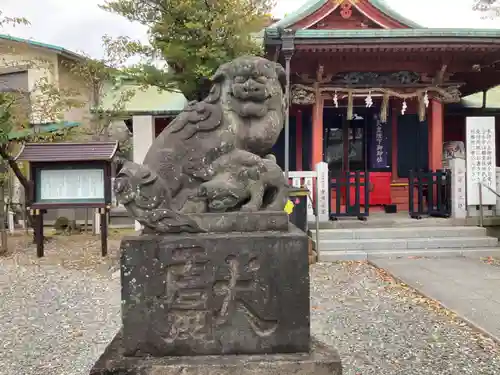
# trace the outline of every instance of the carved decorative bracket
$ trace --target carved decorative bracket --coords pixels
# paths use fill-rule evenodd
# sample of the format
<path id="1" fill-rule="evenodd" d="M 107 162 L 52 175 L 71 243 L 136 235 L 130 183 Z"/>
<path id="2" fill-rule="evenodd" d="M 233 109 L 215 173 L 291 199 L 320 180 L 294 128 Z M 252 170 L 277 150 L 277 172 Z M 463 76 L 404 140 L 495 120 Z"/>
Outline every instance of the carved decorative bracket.
<path id="1" fill-rule="evenodd" d="M 416 89 L 411 92 L 401 92 L 388 88 L 360 88 L 336 87 L 320 87 L 319 90 L 320 94 L 327 93 L 350 93 L 354 94 L 358 93 L 387 95 L 401 99 L 405 99 L 418 98 L 424 95 L 425 93 L 432 94 L 438 99 L 445 103 L 451 103 L 460 102 L 461 94 L 459 90 L 459 85 L 451 85 L 446 87 L 429 86 Z M 313 104 L 315 101 L 316 91 L 316 87 L 299 84 L 292 85 L 292 104 Z"/>
<path id="2" fill-rule="evenodd" d="M 299 83 L 307 85 L 317 83 L 321 85 L 340 85 L 346 87 L 358 88 L 369 87 L 376 87 L 381 88 L 394 86 L 399 87 L 408 85 L 410 89 L 412 85 L 427 85 L 431 86 L 446 85 L 453 85 L 456 83 L 448 81 L 452 74 L 446 72 L 446 65 L 443 66 L 433 77 L 425 73 L 418 73 L 410 71 L 382 72 L 343 72 L 332 74 L 322 74 L 320 78 L 314 78 L 307 74 L 297 74 L 299 79 Z"/>
<path id="3" fill-rule="evenodd" d="M 293 85 L 291 89 L 291 100 L 292 104 L 303 105 L 310 105 L 314 104 L 316 100 L 315 89 L 308 86 L 304 86 L 308 88 L 306 89 L 298 87 L 297 86 L 299 85 Z M 308 89 L 310 88 L 311 90 Z"/>

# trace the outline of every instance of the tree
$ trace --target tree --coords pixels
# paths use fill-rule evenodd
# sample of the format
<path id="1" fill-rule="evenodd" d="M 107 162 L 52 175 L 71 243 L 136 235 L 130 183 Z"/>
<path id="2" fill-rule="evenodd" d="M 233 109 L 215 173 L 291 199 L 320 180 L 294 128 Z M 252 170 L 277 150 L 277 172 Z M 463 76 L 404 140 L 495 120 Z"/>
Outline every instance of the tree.
<path id="1" fill-rule="evenodd" d="M 209 78 L 219 66 L 239 56 L 247 54 L 261 54 L 262 50 L 254 35 L 262 30 L 274 4 L 274 0 L 107 0 L 101 8 L 147 26 L 150 44 L 145 45 L 125 37 L 119 38 L 118 43 L 127 56 L 138 55 L 143 57 L 142 61 L 128 71 L 143 82 L 167 90 L 180 90 L 189 100 L 200 99 L 210 85 Z M 168 65 L 158 66 L 158 59 L 168 62 Z"/>
<path id="2" fill-rule="evenodd" d="M 47 78 L 41 78 L 35 85 L 37 92 L 36 98 L 30 102 L 25 99 L 30 93 L 10 92 L 0 92 L 0 155 L 9 165 L 27 193 L 29 190 L 29 182 L 18 164 L 14 159 L 13 154 L 18 149 L 18 145 L 27 142 L 44 142 L 59 141 L 68 137 L 70 130 L 62 128 L 55 132 L 34 131 L 25 135 L 20 138 L 14 138 L 10 136 L 14 131 L 20 131 L 31 127 L 31 120 L 36 119 L 42 120 L 41 123 L 53 122 L 56 123 L 62 120 L 65 112 L 71 108 L 77 107 L 83 104 L 72 98 L 71 93 L 66 90 L 62 90 L 47 82 Z M 27 103 L 29 103 L 30 108 L 27 108 Z"/>
<path id="3" fill-rule="evenodd" d="M 500 0 L 474 0 L 473 10 L 478 11 L 483 13 L 485 19 L 486 18 L 493 18 L 500 17 Z"/>
<path id="4" fill-rule="evenodd" d="M 29 21 L 25 18 L 21 17 L 11 17 L 5 16 L 3 11 L 1 9 L 0 12 L 0 30 L 3 26 L 8 25 L 13 25 L 11 26 L 21 25 L 29 25 Z"/>
<path id="5" fill-rule="evenodd" d="M 122 47 L 116 47 L 116 42 L 105 36 L 103 37 L 104 55 L 103 59 L 93 59 L 89 56 L 81 54 L 87 58 L 77 61 L 66 61 L 65 64 L 74 77 L 79 78 L 83 87 L 80 95 L 90 101 L 90 111 L 87 126 L 81 130 L 93 140 L 108 140 L 110 127 L 111 123 L 115 120 L 123 118 L 126 104 L 132 99 L 135 94 L 135 90 L 121 90 L 124 78 L 124 74 L 120 68 L 124 63 L 123 56 L 120 52 Z M 125 151 L 131 146 L 122 141 L 119 148 L 121 152 Z M 105 103 L 112 106 L 105 108 Z"/>
<path id="6" fill-rule="evenodd" d="M 14 86 L 10 86 L 11 82 L 0 75 L 0 202 L 5 202 L 4 194 L 7 183 L 11 181 L 7 169 L 3 166 L 8 165 L 24 189 L 26 206 L 30 204 L 29 198 L 30 183 L 23 171 L 23 165 L 18 163 L 14 158 L 21 145 L 26 142 L 48 142 L 68 139 L 72 134 L 72 130 L 62 128 L 55 131 L 45 132 L 42 125 L 48 123 L 56 123 L 64 119 L 65 112 L 72 108 L 80 107 L 85 104 L 76 98 L 77 92 L 71 89 L 62 89 L 55 83 L 50 81 L 48 72 L 52 67 L 52 63 L 41 57 L 26 60 L 18 58 L 26 46 L 20 44 L 15 46 L 11 45 L 2 46 L 0 65 L 6 73 L 29 69 L 37 69 L 42 77 L 36 81 L 29 92 Z M 28 21 L 21 17 L 7 17 L 0 9 L 0 31 L 4 25 L 29 25 Z M 6 251 L 5 214 L 5 204 L 0 204 L 0 233 L 2 246 L 0 251 Z M 28 223 L 32 223 L 31 216 L 27 215 Z"/>
<path id="7" fill-rule="evenodd" d="M 45 132 L 32 127 L 30 121 L 35 118 L 57 122 L 61 121 L 64 111 L 81 104 L 70 97 L 72 95 L 64 90 L 60 90 L 47 82 L 46 78 L 42 78 L 36 85 L 37 94 L 34 101 L 25 100 L 31 94 L 13 91 L 7 92 L 0 92 L 0 155 L 1 159 L 0 168 L 0 202 L 5 202 L 5 193 L 8 181 L 11 181 L 8 174 L 3 167 L 5 162 L 17 178 L 24 191 L 24 204 L 27 208 L 31 203 L 29 195 L 31 184 L 23 170 L 23 165 L 16 161 L 14 155 L 18 152 L 21 145 L 26 142 L 54 142 L 66 140 L 72 136 L 72 129 L 63 128 L 50 132 Z M 0 237 L 3 251 L 6 251 L 5 214 L 5 203 L 0 208 Z M 25 213 L 28 225 L 32 226 L 33 222 L 31 217 L 26 211 L 22 210 L 23 216 Z M 26 132 L 22 130 L 31 130 Z"/>

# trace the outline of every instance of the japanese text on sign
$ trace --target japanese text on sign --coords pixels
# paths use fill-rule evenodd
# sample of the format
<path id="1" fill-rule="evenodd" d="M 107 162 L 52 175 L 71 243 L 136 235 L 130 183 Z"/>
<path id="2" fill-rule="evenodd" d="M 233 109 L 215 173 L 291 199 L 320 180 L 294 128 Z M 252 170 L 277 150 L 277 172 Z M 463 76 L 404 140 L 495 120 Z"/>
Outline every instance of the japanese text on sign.
<path id="1" fill-rule="evenodd" d="M 374 130 L 370 138 L 370 160 L 371 167 L 376 169 L 381 168 L 387 168 L 388 160 L 388 154 L 387 152 L 388 148 L 387 141 L 388 143 L 387 132 L 387 124 L 381 122 L 377 115 L 374 118 L 375 125 Z"/>
<path id="2" fill-rule="evenodd" d="M 468 138 L 469 136 L 471 149 L 469 154 L 471 158 L 471 180 L 476 183 L 481 182 L 488 186 L 492 187 L 495 171 L 493 158 L 494 158 L 493 148 L 494 140 L 494 134 L 492 129 L 469 129 Z"/>
<path id="3" fill-rule="evenodd" d="M 466 171 L 467 187 L 467 205 L 479 205 L 482 199 L 482 204 L 487 205 L 491 205 L 496 204 L 496 195 L 487 189 L 487 186 L 495 190 L 496 186 L 496 179 L 495 170 L 496 166 L 495 153 L 495 117 L 467 117 L 466 130 L 466 149 L 467 167 Z M 478 186 L 482 184 L 485 188 L 481 189 L 482 193 L 481 200 L 479 196 L 480 190 Z"/>

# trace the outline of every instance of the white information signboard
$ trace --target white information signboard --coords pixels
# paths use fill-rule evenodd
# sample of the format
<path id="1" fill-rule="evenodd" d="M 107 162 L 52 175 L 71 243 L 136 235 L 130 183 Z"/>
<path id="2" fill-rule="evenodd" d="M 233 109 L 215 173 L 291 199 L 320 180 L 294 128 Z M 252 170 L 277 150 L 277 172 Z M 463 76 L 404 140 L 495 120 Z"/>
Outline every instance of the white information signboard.
<path id="1" fill-rule="evenodd" d="M 104 200 L 104 173 L 102 169 L 42 169 L 40 172 L 39 185 L 40 183 L 38 198 L 39 202 L 61 202 L 84 201 L 97 201 Z"/>
<path id="2" fill-rule="evenodd" d="M 324 162 L 321 162 L 316 165 L 317 179 L 319 193 L 318 200 L 319 209 L 318 216 L 320 222 L 328 222 L 329 218 L 329 205 L 328 201 L 329 193 L 329 181 L 328 164 Z"/>
<path id="3" fill-rule="evenodd" d="M 490 187 L 494 190 L 496 189 L 495 130 L 495 117 L 467 117 L 466 122 L 466 149 L 467 171 L 467 204 L 470 206 L 479 205 L 480 201 L 479 194 L 479 183 Z M 496 195 L 484 186 L 482 189 L 482 201 L 483 205 L 496 205 Z"/>

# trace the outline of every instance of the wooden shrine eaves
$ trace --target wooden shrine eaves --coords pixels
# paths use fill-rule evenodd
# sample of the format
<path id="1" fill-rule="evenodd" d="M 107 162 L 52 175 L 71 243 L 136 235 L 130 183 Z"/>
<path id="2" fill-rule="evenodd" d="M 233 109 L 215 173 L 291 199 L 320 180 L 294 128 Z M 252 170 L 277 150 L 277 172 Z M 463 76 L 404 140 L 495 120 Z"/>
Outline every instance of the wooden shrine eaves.
<path id="1" fill-rule="evenodd" d="M 101 142 L 73 143 L 70 142 L 66 143 L 28 143 L 24 144 L 21 150 L 14 160 L 34 162 L 56 162 L 93 161 L 111 161 L 117 152 L 118 146 L 118 142 Z"/>

